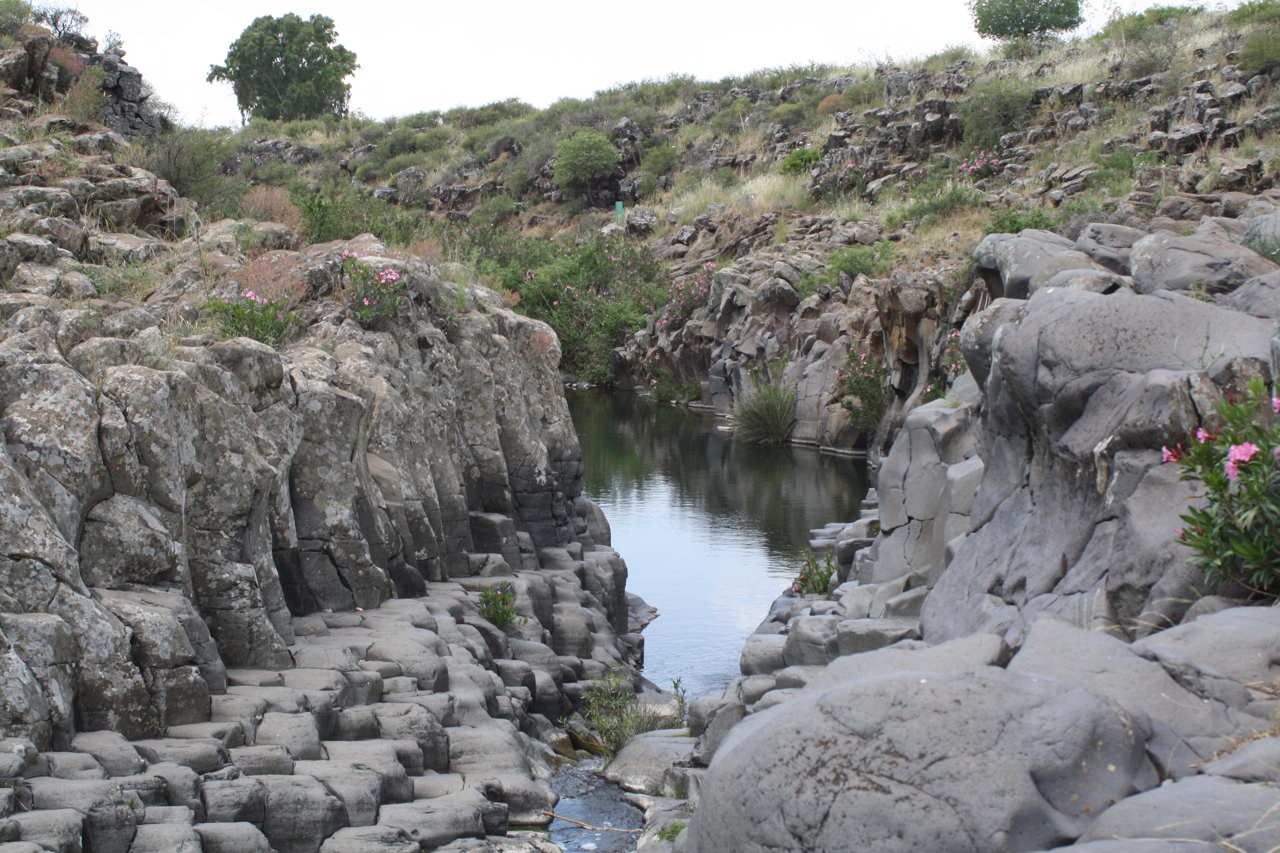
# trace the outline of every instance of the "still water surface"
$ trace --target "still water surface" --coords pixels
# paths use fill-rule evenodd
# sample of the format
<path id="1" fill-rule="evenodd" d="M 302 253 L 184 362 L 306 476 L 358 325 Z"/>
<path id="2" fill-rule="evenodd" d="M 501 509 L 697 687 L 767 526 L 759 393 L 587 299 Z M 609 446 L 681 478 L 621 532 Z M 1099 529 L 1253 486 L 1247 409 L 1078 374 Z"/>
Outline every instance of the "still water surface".
<path id="1" fill-rule="evenodd" d="M 602 507 L 612 526 L 612 543 L 629 565 L 628 588 L 659 610 L 660 616 L 645 631 L 645 675 L 664 689 L 679 677 L 691 698 L 716 690 L 738 675 L 738 661 L 743 642 L 767 614 L 769 605 L 795 576 L 806 555 L 809 530 L 830 522 L 855 520 L 868 487 L 865 462 L 798 447 L 767 448 L 736 441 L 718 427 L 714 415 L 654 403 L 629 393 L 570 391 L 566 392 L 585 460 L 585 493 Z"/>

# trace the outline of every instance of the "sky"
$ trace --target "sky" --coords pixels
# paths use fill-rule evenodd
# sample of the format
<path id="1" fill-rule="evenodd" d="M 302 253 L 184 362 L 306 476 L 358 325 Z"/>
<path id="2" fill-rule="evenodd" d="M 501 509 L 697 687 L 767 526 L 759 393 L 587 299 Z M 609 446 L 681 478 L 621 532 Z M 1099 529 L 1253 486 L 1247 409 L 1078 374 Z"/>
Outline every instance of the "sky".
<path id="1" fill-rule="evenodd" d="M 678 73 L 713 80 L 762 68 L 817 62 L 838 64 L 925 56 L 953 44 L 981 45 L 963 0 L 857 0 L 853 2 L 763 3 L 753 0 L 738 4 L 659 0 L 621 6 L 593 0 L 447 2 L 440 4 L 395 0 L 364 4 L 316 0 L 307 4 L 258 0 L 128 0 L 69 0 L 90 18 L 85 32 L 101 39 L 109 29 L 122 37 L 127 57 L 162 98 L 176 108 L 182 124 L 238 127 L 240 118 L 230 84 L 205 82 L 211 65 L 224 62 L 228 47 L 258 15 L 323 14 L 334 20 L 339 42 L 356 53 L 360 66 L 351 79 L 351 109 L 377 119 L 463 105 L 476 106 L 513 96 L 541 108 L 563 97 L 585 97 L 616 84 Z M 1106 0 L 1125 9 L 1146 8 L 1153 0 Z M 1086 30 L 1106 19 L 1101 7 L 1089 9 Z"/>

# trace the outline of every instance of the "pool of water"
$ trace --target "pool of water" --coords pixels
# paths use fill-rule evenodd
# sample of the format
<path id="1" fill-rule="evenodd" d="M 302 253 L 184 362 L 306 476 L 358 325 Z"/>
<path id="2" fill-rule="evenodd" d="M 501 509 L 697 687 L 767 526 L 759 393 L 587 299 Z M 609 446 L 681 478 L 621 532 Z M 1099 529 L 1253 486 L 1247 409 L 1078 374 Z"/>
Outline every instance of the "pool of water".
<path id="1" fill-rule="evenodd" d="M 738 674 L 738 660 L 744 640 L 764 617 L 770 604 L 797 573 L 806 555 L 810 529 L 835 521 L 855 520 L 868 487 L 865 462 L 801 447 L 766 448 L 733 440 L 713 415 L 657 403 L 628 393 L 569 391 L 567 396 L 584 455 L 586 495 L 601 505 L 612 526 L 613 544 L 629 566 L 628 588 L 654 606 L 661 615 L 645 631 L 645 676 L 666 689 L 678 677 L 691 698 L 719 689 Z"/>

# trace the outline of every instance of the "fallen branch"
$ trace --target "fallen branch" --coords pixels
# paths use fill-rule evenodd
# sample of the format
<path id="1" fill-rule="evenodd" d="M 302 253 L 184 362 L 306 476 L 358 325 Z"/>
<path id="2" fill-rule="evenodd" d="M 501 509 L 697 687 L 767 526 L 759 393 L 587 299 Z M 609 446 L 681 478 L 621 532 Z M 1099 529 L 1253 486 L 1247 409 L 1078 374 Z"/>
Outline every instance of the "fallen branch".
<path id="1" fill-rule="evenodd" d="M 589 830 L 596 831 L 608 831 L 637 834 L 641 833 L 643 830 L 635 829 L 622 829 L 606 827 L 598 827 L 565 817 L 544 810 L 541 813 L 563 821 L 575 824 Z"/>

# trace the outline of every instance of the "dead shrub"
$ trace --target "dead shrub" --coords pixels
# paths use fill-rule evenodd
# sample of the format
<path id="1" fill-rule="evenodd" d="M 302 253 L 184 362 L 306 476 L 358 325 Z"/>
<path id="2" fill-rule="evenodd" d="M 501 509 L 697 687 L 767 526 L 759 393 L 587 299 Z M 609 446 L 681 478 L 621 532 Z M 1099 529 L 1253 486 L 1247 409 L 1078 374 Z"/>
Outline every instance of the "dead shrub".
<path id="1" fill-rule="evenodd" d="M 305 225 L 301 210 L 291 202 L 287 192 L 283 188 L 260 186 L 251 189 L 241 201 L 241 210 L 244 216 L 262 222 L 273 222 L 285 225 L 296 233 Z"/>

